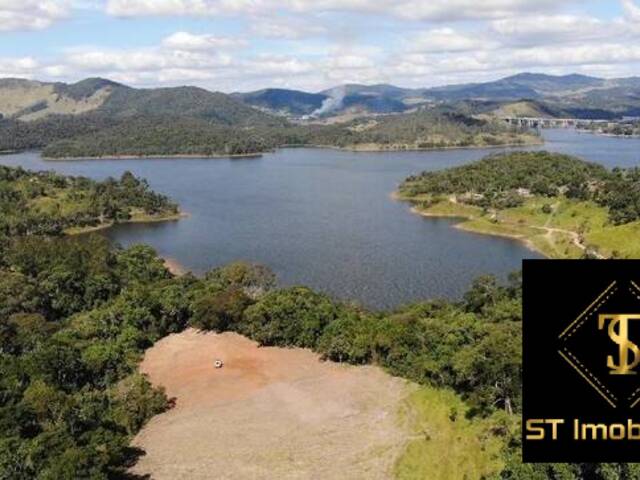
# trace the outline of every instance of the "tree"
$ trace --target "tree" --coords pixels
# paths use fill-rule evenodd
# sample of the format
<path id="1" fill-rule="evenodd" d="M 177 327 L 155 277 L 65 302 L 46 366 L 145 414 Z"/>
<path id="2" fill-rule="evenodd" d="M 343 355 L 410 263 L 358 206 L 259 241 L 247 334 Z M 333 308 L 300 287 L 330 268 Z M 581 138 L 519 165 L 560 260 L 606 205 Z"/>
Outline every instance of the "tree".
<path id="1" fill-rule="evenodd" d="M 206 294 L 196 301 L 193 308 L 194 313 L 190 324 L 201 329 L 222 332 L 228 330 L 236 330 L 245 310 L 252 302 L 250 298 L 245 294 L 244 290 L 238 287 L 233 287 L 214 294 Z"/>
<path id="2" fill-rule="evenodd" d="M 157 255 L 153 248 L 145 245 L 135 245 L 127 249 L 118 251 L 116 258 L 118 273 L 124 280 L 125 284 L 137 282 L 142 283 L 148 283 L 164 279 L 170 278 L 170 274 L 163 262 Z"/>
<path id="3" fill-rule="evenodd" d="M 243 289 L 246 295 L 253 299 L 256 299 L 272 290 L 276 285 L 276 278 L 274 273 L 268 268 L 262 265 L 245 262 L 235 262 L 212 270 L 205 275 L 205 280 L 212 286 L 218 289 L 226 289 L 232 287 L 237 287 Z"/>
<path id="4" fill-rule="evenodd" d="M 116 385 L 112 388 L 112 399 L 115 403 L 113 410 L 113 416 L 116 422 L 124 427 L 128 434 L 132 435 L 139 431 L 148 420 L 155 415 L 166 410 L 170 405 L 162 388 L 154 388 L 142 374 L 133 374 L 123 379 Z"/>
<path id="5" fill-rule="evenodd" d="M 371 362 L 375 345 L 376 332 L 379 327 L 377 318 L 365 314 L 361 315 L 355 312 L 346 312 L 346 314 L 332 322 L 325 328 L 321 337 L 318 342 L 317 349 L 325 358 L 340 362 L 347 362 L 357 364 L 363 364 Z"/>
<path id="6" fill-rule="evenodd" d="M 318 294 L 305 287 L 293 287 L 286 289 L 272 292 L 263 297 L 245 311 L 240 331 L 264 345 L 314 347 L 325 327 L 341 315 L 341 310 L 325 295 Z"/>
<path id="7" fill-rule="evenodd" d="M 486 324 L 484 335 L 480 341 L 469 345 L 455 354 L 454 365 L 457 387 L 481 410 L 490 411 L 495 407 L 502 408 L 509 413 L 519 410 L 521 399 L 522 372 L 521 325 L 515 322 L 496 324 Z"/>

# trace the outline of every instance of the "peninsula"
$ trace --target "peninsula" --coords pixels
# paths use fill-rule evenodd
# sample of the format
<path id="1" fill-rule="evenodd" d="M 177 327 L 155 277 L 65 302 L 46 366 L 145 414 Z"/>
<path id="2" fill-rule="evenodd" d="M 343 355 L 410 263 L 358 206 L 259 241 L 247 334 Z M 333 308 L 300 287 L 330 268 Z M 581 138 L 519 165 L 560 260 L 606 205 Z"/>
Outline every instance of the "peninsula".
<path id="1" fill-rule="evenodd" d="M 473 232 L 514 238 L 522 241 L 532 248 L 550 258 L 637 258 L 640 254 L 640 202 L 640 169 L 608 169 L 573 157 L 545 152 L 517 152 L 490 156 L 472 164 L 436 172 L 427 172 L 408 178 L 400 187 L 396 197 L 410 202 L 415 212 L 425 216 L 462 218 L 457 227 Z"/>

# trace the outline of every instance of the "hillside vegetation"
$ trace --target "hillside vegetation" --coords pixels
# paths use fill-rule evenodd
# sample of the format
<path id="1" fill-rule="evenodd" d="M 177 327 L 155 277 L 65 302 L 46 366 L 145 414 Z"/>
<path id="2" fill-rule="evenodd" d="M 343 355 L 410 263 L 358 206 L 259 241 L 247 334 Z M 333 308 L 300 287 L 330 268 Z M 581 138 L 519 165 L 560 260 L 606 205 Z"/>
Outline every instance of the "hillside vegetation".
<path id="1" fill-rule="evenodd" d="M 121 118 L 143 116 L 159 117 L 164 116 L 180 116 L 205 119 L 220 124 L 232 125 L 266 122 L 277 122 L 277 120 L 235 100 L 229 96 L 218 92 L 212 92 L 196 87 L 186 87 L 143 89 L 132 88 L 109 80 L 98 78 L 90 78 L 73 84 L 49 83 L 16 79 L 0 79 L 0 113 L 5 119 L 31 121 L 45 118 L 52 115 L 78 115 L 93 113 L 87 119 Z"/>
<path id="2" fill-rule="evenodd" d="M 417 107 L 427 107 L 442 106 L 472 108 L 475 115 L 494 109 L 498 114 L 529 116 L 537 111 L 549 115 L 567 118 L 615 119 L 624 116 L 637 116 L 640 111 L 640 81 L 637 77 L 605 79 L 576 74 L 558 76 L 532 73 L 522 73 L 489 82 L 450 85 L 428 88 L 404 88 L 391 85 L 363 85 L 353 84 L 341 85 L 319 93 L 330 98 L 325 108 L 314 113 L 323 117 L 338 117 L 346 113 L 363 115 L 385 113 L 401 113 Z M 298 101 L 305 96 L 318 95 L 298 91 L 278 90 L 277 99 L 263 91 L 237 95 L 246 103 L 277 112 L 298 116 L 313 113 L 318 109 Z"/>
<path id="3" fill-rule="evenodd" d="M 122 156 L 199 155 L 206 156 L 258 154 L 286 145 L 331 147 L 360 150 L 412 150 L 457 147 L 478 147 L 495 145 L 540 143 L 539 137 L 516 130 L 497 122 L 475 120 L 459 115 L 422 111 L 417 113 L 356 120 L 347 123 L 330 125 L 296 125 L 283 122 L 230 125 L 196 117 L 133 116 L 122 119 L 94 114 L 83 116 L 53 116 L 32 122 L 0 121 L 0 150 L 21 150 L 33 148 L 43 149 L 44 156 L 49 158 Z"/>
<path id="4" fill-rule="evenodd" d="M 492 156 L 469 165 L 436 172 L 427 172 L 408 178 L 400 188 L 400 197 L 413 202 L 418 212 L 434 216 L 458 216 L 468 219 L 459 227 L 475 231 L 519 238 L 550 257 L 577 257 L 581 256 L 632 257 L 640 255 L 640 243 L 634 237 L 640 230 L 640 168 L 608 170 L 601 166 L 572 157 L 544 152 L 518 152 L 511 154 Z"/>
<path id="5" fill-rule="evenodd" d="M 324 101 L 330 98 L 324 94 L 316 94 L 293 90 L 279 89 L 265 89 L 257 91 L 245 93 L 236 93 L 232 95 L 234 97 L 249 105 L 271 111 L 275 113 L 286 115 L 301 116 L 311 114 L 322 107 Z"/>
<path id="6" fill-rule="evenodd" d="M 247 96 L 231 96 L 194 87 L 136 89 L 102 79 L 90 79 L 74 84 L 49 84 L 13 79 L 0 82 L 0 151 L 19 151 L 29 149 L 43 149 L 45 157 L 166 156 L 196 155 L 209 156 L 258 154 L 285 145 L 307 145 L 372 150 L 403 150 L 532 143 L 539 139 L 501 124 L 443 112 L 422 110 L 414 113 L 383 116 L 331 125 L 294 124 L 279 116 L 265 113 L 242 102 Z M 322 106 L 328 95 L 313 95 L 275 90 L 257 92 L 255 96 L 275 108 L 299 111 Z M 393 112 L 397 110 L 386 104 L 400 101 L 380 99 L 367 90 L 366 104 L 374 105 L 378 112 Z M 397 91 L 390 88 L 379 90 L 386 95 L 396 95 Z M 344 99 L 345 103 L 357 102 L 358 92 L 354 91 L 352 100 Z"/>
<path id="7" fill-rule="evenodd" d="M 179 213 L 178 207 L 166 197 L 150 190 L 146 181 L 138 179 L 129 172 L 125 172 L 119 180 L 110 178 L 100 183 L 83 177 L 68 177 L 49 172 L 32 172 L 17 168 L 0 166 L 0 209 L 3 213 L 0 217 L 0 241 L 16 236 L 31 235 L 57 235 L 68 229 L 77 231 L 83 229 L 116 223 L 140 220 L 156 220 L 176 217 Z"/>
<path id="8" fill-rule="evenodd" d="M 215 269 L 201 278 L 172 276 L 150 247 L 113 248 L 103 237 L 45 236 L 29 230 L 6 238 L 0 249 L 0 478 L 25 479 L 126 478 L 126 470 L 143 453 L 129 446 L 132 438 L 152 416 L 172 407 L 162 390 L 155 389 L 136 371 L 143 352 L 161 338 L 191 326 L 205 330 L 238 332 L 264 345 L 309 348 L 332 360 L 356 364 L 377 363 L 389 372 L 430 388 L 416 392 L 403 414 L 417 433 L 395 467 L 399 478 L 422 478 L 433 469 L 440 479 L 463 473 L 468 478 L 603 480 L 636 478 L 639 473 L 636 465 L 524 465 L 520 464 L 521 354 L 521 285 L 517 274 L 504 286 L 491 277 L 479 278 L 460 302 L 426 301 L 388 312 L 372 312 L 339 302 L 304 287 L 277 288 L 275 277 L 267 268 L 242 262 Z M 6 171 L 2 190 L 9 198 L 28 188 L 30 177 L 55 182 L 55 189 L 84 192 L 83 181 L 98 191 L 101 185 L 78 179 L 29 173 L 17 169 Z M 36 206 L 26 202 L 25 213 L 34 214 Z M 119 183 L 131 184 L 129 175 Z"/>

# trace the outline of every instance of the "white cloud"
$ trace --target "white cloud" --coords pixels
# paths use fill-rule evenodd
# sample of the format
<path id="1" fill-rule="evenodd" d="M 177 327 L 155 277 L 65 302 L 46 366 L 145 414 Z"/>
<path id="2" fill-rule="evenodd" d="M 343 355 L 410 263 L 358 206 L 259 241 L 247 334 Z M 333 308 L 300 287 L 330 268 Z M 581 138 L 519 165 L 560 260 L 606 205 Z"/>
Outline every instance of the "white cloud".
<path id="1" fill-rule="evenodd" d="M 586 66 L 593 68 L 598 65 L 600 71 L 608 70 L 610 76 L 616 76 L 628 71 L 629 65 L 635 65 L 636 71 L 640 61 L 640 46 L 631 44 L 607 43 L 592 43 L 579 46 L 543 46 L 527 48 L 505 48 L 485 51 L 467 52 L 455 55 L 411 54 L 399 58 L 390 64 L 388 70 L 393 77 L 422 77 L 456 75 L 466 78 L 466 81 L 475 81 L 479 72 L 495 76 L 503 72 L 513 73 L 526 70 L 541 71 L 552 71 L 556 73 L 569 73 Z"/>
<path id="2" fill-rule="evenodd" d="M 528 46 L 552 43 L 581 43 L 587 40 L 607 38 L 617 34 L 624 34 L 626 30 L 625 26 L 621 21 L 607 22 L 592 17 L 571 15 L 535 15 L 524 18 L 517 17 L 494 20 L 491 24 L 491 30 L 497 35 L 497 39 L 506 44 Z"/>
<path id="3" fill-rule="evenodd" d="M 270 38 L 294 40 L 324 35 L 329 31 L 322 25 L 313 23 L 300 17 L 292 17 L 288 16 L 284 17 L 263 18 L 265 17 L 255 18 L 250 20 L 251 28 L 252 32 L 262 37 Z"/>
<path id="4" fill-rule="evenodd" d="M 484 48 L 493 48 L 496 46 L 494 42 L 477 35 L 473 35 L 470 33 L 461 33 L 451 28 L 446 27 L 417 33 L 406 40 L 407 49 L 413 52 L 459 52 L 476 50 Z"/>
<path id="5" fill-rule="evenodd" d="M 599 43 L 577 46 L 560 46 L 538 47 L 513 51 L 505 60 L 511 67 L 538 66 L 557 66 L 591 64 L 614 64 L 640 61 L 640 45 L 634 44 Z"/>
<path id="6" fill-rule="evenodd" d="M 557 5 L 557 0 L 484 0 L 480 3 L 476 0 L 302 0 L 107 0 L 106 10 L 109 14 L 122 17 L 133 16 L 181 15 L 186 16 L 212 16 L 224 14 L 267 14 L 279 11 L 312 12 L 344 11 L 387 15 L 391 14 L 404 19 L 417 20 L 440 20 L 487 19 L 500 18 L 525 12 L 549 10 Z"/>
<path id="7" fill-rule="evenodd" d="M 247 45 L 243 39 L 228 37 L 224 37 L 206 34 L 197 35 L 182 31 L 173 34 L 165 38 L 162 42 L 163 46 L 173 49 L 179 50 L 198 51 L 214 50 L 236 48 Z"/>
<path id="8" fill-rule="evenodd" d="M 432 1 L 416 0 L 402 0 L 394 2 L 392 8 L 397 16 L 408 19 L 448 21 L 471 19 L 491 19 L 507 17 L 516 14 L 524 14 L 528 12 L 550 10 L 559 4 L 556 0 L 484 0 L 480 2 L 472 0 L 436 0 Z"/>
<path id="9" fill-rule="evenodd" d="M 347 82 L 370 83 L 384 82 L 417 87 L 453 82 L 480 81 L 525 70 L 555 73 L 592 72 L 610 76 L 637 74 L 640 69 L 640 0 L 621 0 L 626 17 L 613 19 L 595 18 L 566 7 L 572 0 L 563 3 L 547 0 L 314 0 L 69 0 L 75 9 L 101 1 L 100 8 L 120 17 L 162 15 L 205 17 L 211 33 L 195 33 L 181 30 L 166 36 L 157 44 L 127 48 L 82 47 L 63 51 L 58 58 L 0 60 L 0 74 L 70 80 L 97 75 L 140 86 L 192 84 L 229 91 L 257 89 L 272 86 L 318 90 Z M 217 34 L 215 29 L 218 15 L 238 15 L 238 20 L 220 22 L 243 28 L 242 33 L 230 36 Z M 52 2 L 24 0 L 18 5 L 32 5 L 30 13 Z M 0 0 L 0 12 L 18 6 L 16 1 Z M 277 42 L 259 41 L 264 38 L 275 38 Z M 333 12 L 350 12 L 342 16 Z"/>
<path id="10" fill-rule="evenodd" d="M 329 66 L 331 69 L 354 70 L 358 70 L 370 68 L 375 68 L 375 63 L 372 59 L 358 55 L 350 54 L 346 54 L 344 55 L 339 55 L 332 57 L 329 61 Z"/>
<path id="11" fill-rule="evenodd" d="M 238 64 L 240 76 L 244 74 L 248 76 L 257 77 L 289 75 L 298 75 L 312 73 L 316 68 L 313 62 L 301 60 L 292 56 L 267 54 L 265 55 L 259 55 L 250 60 L 244 61 Z"/>
<path id="12" fill-rule="evenodd" d="M 40 65 L 38 61 L 32 57 L 10 58 L 0 58 L 0 77 L 10 77 L 33 78 L 37 72 Z"/>
<path id="13" fill-rule="evenodd" d="M 0 0 L 0 31 L 38 30 L 46 28 L 50 26 L 55 22 L 66 17 L 69 13 L 70 7 L 68 1 L 42 0 Z"/>
<path id="14" fill-rule="evenodd" d="M 212 16 L 221 14 L 238 13 L 252 11 L 257 7 L 261 8 L 262 0 L 108 0 L 106 6 L 106 12 L 110 15 L 122 17 L 147 16 Z"/>
<path id="15" fill-rule="evenodd" d="M 635 22 L 640 22 L 640 6 L 636 4 L 634 0 L 622 0 L 622 5 L 625 13 L 627 17 L 631 20 Z"/>
<path id="16" fill-rule="evenodd" d="M 205 54 L 175 50 L 145 49 L 138 50 L 94 50 L 74 52 L 65 57 L 65 63 L 78 69 L 89 72 L 130 71 L 138 72 L 145 71 L 157 72 L 167 69 L 199 69 L 222 68 L 229 66 L 232 62 L 231 56 L 224 54 Z"/>

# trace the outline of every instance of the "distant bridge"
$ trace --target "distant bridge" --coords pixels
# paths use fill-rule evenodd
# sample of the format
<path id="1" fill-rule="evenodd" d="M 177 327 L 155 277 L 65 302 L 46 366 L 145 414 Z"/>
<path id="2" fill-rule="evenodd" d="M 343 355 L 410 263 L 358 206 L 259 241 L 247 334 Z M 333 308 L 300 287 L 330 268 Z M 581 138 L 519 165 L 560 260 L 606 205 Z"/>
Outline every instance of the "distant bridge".
<path id="1" fill-rule="evenodd" d="M 575 127 L 579 124 L 609 124 L 609 120 L 578 119 L 576 118 L 554 118 L 532 117 L 501 117 L 501 120 L 511 125 L 534 128 L 566 128 Z"/>

